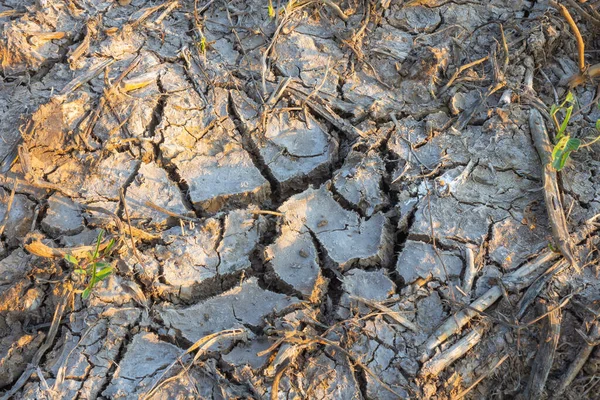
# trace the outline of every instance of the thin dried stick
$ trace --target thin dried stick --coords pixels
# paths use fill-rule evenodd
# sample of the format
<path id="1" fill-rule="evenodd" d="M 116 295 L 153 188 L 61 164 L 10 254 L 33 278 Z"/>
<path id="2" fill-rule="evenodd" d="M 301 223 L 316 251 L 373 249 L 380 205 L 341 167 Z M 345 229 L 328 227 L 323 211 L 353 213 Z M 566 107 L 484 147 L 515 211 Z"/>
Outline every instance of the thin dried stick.
<path id="1" fill-rule="evenodd" d="M 579 350 L 575 359 L 561 378 L 559 383 L 555 390 L 553 399 L 559 399 L 561 395 L 574 380 L 589 358 L 595 346 L 586 341 Z M 600 323 L 596 320 L 592 325 L 589 331 L 589 335 L 592 340 L 596 340 L 600 339 Z"/>
<path id="2" fill-rule="evenodd" d="M 280 212 L 279 212 L 267 210 L 248 210 L 248 212 L 252 214 L 263 215 L 271 215 L 276 216 L 283 217 L 286 215 Z"/>
<path id="3" fill-rule="evenodd" d="M 445 351 L 436 355 L 424 364 L 419 374 L 424 377 L 435 377 L 447 367 L 464 355 L 474 346 L 480 341 L 482 333 L 480 332 L 481 328 L 475 328 L 470 332 Z"/>
<path id="4" fill-rule="evenodd" d="M 170 211 L 164 208 L 159 206 L 148 200 L 143 204 L 155 210 L 165 214 L 172 217 L 191 222 L 198 222 L 199 220 L 198 218 L 192 217 L 187 216 Z"/>
<path id="5" fill-rule="evenodd" d="M 139 398 L 145 400 L 151 398 L 156 392 L 156 391 L 169 382 L 179 379 L 182 375 L 186 373 L 197 360 L 201 356 L 214 344 L 221 339 L 226 338 L 245 337 L 247 334 L 247 330 L 238 328 L 234 329 L 224 330 L 203 337 L 196 342 L 167 367 L 145 394 L 139 396 Z M 163 377 L 178 363 L 181 363 L 183 357 L 195 351 L 198 350 L 189 364 L 182 369 L 179 373 L 163 381 Z"/>
<path id="6" fill-rule="evenodd" d="M 542 304 L 543 314 L 547 314 L 546 322 L 540 345 L 533 363 L 532 370 L 525 392 L 525 398 L 530 399 L 537 399 L 541 398 L 550 370 L 552 366 L 556 349 L 560 335 L 561 308 L 556 307 L 551 311 L 549 311 L 549 305 L 545 302 Z"/>
<path id="7" fill-rule="evenodd" d="M 466 270 L 464 276 L 462 290 L 468 295 L 470 294 L 472 287 L 477 271 L 475 264 L 475 258 L 473 249 L 468 245 L 465 250 L 466 254 Z"/>
<path id="8" fill-rule="evenodd" d="M 531 134 L 536 150 L 540 158 L 542 166 L 544 196 L 545 202 L 554 240 L 556 245 L 565 258 L 578 270 L 578 263 L 573 253 L 572 243 L 569 234 L 565 215 L 561 200 L 560 190 L 557 181 L 557 176 L 556 172 L 552 167 L 552 159 L 551 161 L 552 148 L 542 116 L 536 109 L 531 109 L 529 122 Z"/>
<path id="9" fill-rule="evenodd" d="M 93 252 L 96 246 L 81 246 L 66 248 L 56 248 L 50 247 L 41 242 L 35 235 L 26 236 L 24 247 L 28 252 L 39 257 L 48 258 L 63 258 L 67 255 L 71 255 L 78 259 L 82 259 L 86 258 L 89 252 Z M 110 243 L 110 237 L 107 237 L 105 241 L 100 245 L 99 249 L 102 250 Z"/>
<path id="10" fill-rule="evenodd" d="M 578 54 L 579 68 L 581 75 L 586 71 L 585 62 L 585 44 L 577 25 L 570 14 L 567 8 L 560 4 L 554 1 L 550 1 L 551 4 L 558 9 L 569 25 L 572 31 L 576 38 L 577 42 Z"/>
<path id="11" fill-rule="evenodd" d="M 438 93 L 438 96 L 444 93 L 449 89 L 459 76 L 463 72 L 468 69 L 480 64 L 490 59 L 488 54 L 487 56 L 463 65 L 458 68 L 454 73 L 448 82 L 442 87 Z"/>
<path id="12" fill-rule="evenodd" d="M 123 207 L 125 214 L 127 223 L 129 230 L 129 234 L 131 243 L 131 247 L 134 257 L 136 258 L 140 265 L 144 266 L 144 264 L 139 256 L 135 245 L 134 238 L 127 205 L 124 194 L 124 190 L 125 189 L 121 188 L 119 194 L 120 192 L 120 198 L 123 205 Z"/>
<path id="13" fill-rule="evenodd" d="M 349 296 L 351 299 L 359 301 L 365 304 L 382 312 L 403 326 L 407 328 L 416 333 L 418 332 L 418 327 L 399 313 L 379 303 L 370 300 L 355 296 L 351 295 Z"/>
<path id="14" fill-rule="evenodd" d="M 452 398 L 452 400 L 460 400 L 466 395 L 484 379 L 490 375 L 503 363 L 507 360 L 510 355 L 506 354 L 498 360 L 491 368 L 485 372 L 478 378 L 468 387 Z"/>

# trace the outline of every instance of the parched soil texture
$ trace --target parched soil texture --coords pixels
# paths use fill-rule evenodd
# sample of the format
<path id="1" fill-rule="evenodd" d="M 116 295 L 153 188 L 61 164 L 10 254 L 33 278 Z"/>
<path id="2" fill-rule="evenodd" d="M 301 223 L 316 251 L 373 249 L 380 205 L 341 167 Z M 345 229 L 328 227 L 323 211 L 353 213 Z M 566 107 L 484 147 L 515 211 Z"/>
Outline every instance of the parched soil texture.
<path id="1" fill-rule="evenodd" d="M 575 151 L 560 174 L 544 170 L 532 133 L 556 134 L 549 110 L 564 99 L 579 70 L 577 39 L 557 3 L 544 0 L 405 0 L 283 1 L 255 0 L 1 0 L 0 5 L 0 399 L 600 399 L 600 282 L 597 250 L 600 206 L 600 144 Z M 591 141 L 596 135 L 598 82 L 582 78 L 572 91 L 577 103 L 568 127 L 570 135 Z M 598 2 L 563 1 L 582 33 L 587 65 L 599 63 Z M 551 215 L 565 215 L 568 234 L 560 241 Z M 96 263 L 101 279 L 87 291 Z M 549 181 L 558 193 L 548 205 Z M 99 256 L 89 261 L 98 241 Z"/>

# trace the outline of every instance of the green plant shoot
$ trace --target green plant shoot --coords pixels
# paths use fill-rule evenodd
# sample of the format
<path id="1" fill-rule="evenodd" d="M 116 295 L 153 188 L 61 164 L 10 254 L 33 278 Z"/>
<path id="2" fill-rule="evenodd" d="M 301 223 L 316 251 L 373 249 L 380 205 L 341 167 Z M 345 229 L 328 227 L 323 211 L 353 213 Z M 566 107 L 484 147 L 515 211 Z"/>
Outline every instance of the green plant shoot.
<path id="1" fill-rule="evenodd" d="M 573 111 L 574 103 L 574 95 L 569 91 L 564 101 L 559 105 L 553 105 L 550 110 L 550 114 L 554 122 L 557 132 L 555 139 L 555 145 L 552 152 L 552 166 L 555 170 L 559 171 L 563 169 L 571 153 L 579 149 L 581 143 L 580 139 L 572 138 L 570 136 L 567 132 L 567 128 Z M 563 109 L 565 113 L 563 120 L 559 124 L 557 113 Z"/>
<path id="2" fill-rule="evenodd" d="M 98 235 L 93 253 L 92 252 L 88 253 L 87 260 L 81 263 L 74 256 L 69 254 L 65 255 L 65 259 L 67 262 L 75 267 L 74 273 L 88 277 L 88 281 L 86 286 L 82 293 L 82 298 L 85 299 L 89 298 L 91 292 L 97 283 L 107 278 L 113 271 L 112 267 L 109 262 L 105 261 L 109 254 L 115 243 L 114 239 L 110 240 L 104 249 L 100 250 L 102 240 L 104 233 L 102 229 Z"/>
<path id="3" fill-rule="evenodd" d="M 272 0 L 269 0 L 268 5 L 268 15 L 271 19 L 275 18 L 275 11 L 272 2 Z"/>

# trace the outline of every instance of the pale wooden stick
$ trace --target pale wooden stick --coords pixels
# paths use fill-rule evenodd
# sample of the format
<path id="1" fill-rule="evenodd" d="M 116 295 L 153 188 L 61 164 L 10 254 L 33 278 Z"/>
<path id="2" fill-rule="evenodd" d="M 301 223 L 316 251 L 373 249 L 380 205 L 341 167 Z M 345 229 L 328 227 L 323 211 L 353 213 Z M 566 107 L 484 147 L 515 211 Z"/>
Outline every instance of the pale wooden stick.
<path id="1" fill-rule="evenodd" d="M 466 253 L 466 270 L 464 276 L 462 290 L 468 295 L 470 294 L 475 277 L 477 272 L 475 264 L 475 258 L 473 250 L 470 246 L 467 246 L 465 251 Z"/>
<path id="2" fill-rule="evenodd" d="M 525 398 L 530 399 L 540 399 L 542 395 L 551 368 L 553 364 L 554 356 L 560 335 L 561 307 L 551 307 L 545 301 L 542 305 L 542 313 L 547 315 L 546 322 L 539 347 L 533 363 L 529 379 L 525 392 Z"/>
<path id="3" fill-rule="evenodd" d="M 586 341 L 580 349 L 576 357 L 560 380 L 560 382 L 554 392 L 553 399 L 559 399 L 561 395 L 574 380 L 589 358 L 595 346 L 593 343 L 589 343 Z M 592 340 L 596 340 L 600 339 L 600 323 L 596 320 L 592 325 L 589 331 L 589 335 Z"/>
<path id="4" fill-rule="evenodd" d="M 438 354 L 424 364 L 420 372 L 420 376 L 427 377 L 431 376 L 435 377 L 447 367 L 465 354 L 480 341 L 481 335 L 480 328 L 475 328 L 444 352 Z"/>
<path id="5" fill-rule="evenodd" d="M 561 200 L 561 195 L 557 180 L 557 175 L 551 164 L 552 147 L 550 141 L 542 116 L 534 107 L 530 111 L 530 118 L 529 122 L 531 134 L 534 144 L 542 165 L 543 185 L 545 202 L 555 244 L 566 259 L 578 270 L 578 263 L 573 253 L 573 246 L 569 234 L 565 215 Z"/>

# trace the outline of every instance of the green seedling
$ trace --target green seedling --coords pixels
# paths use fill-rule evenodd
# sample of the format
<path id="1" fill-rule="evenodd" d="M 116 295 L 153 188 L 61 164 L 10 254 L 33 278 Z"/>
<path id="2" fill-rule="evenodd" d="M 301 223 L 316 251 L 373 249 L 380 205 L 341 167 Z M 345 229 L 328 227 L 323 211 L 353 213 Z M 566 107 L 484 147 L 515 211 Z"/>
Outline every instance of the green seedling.
<path id="1" fill-rule="evenodd" d="M 112 267 L 109 262 L 106 261 L 115 243 L 115 239 L 111 239 L 105 247 L 100 251 L 100 247 L 105 230 L 101 230 L 98 235 L 93 253 L 89 252 L 86 260 L 81 262 L 72 255 L 69 254 L 65 255 L 65 260 L 75 267 L 74 272 L 87 278 L 87 284 L 82 293 L 82 298 L 85 299 L 89 298 L 92 290 L 97 283 L 107 278 L 113 271 Z"/>
<path id="2" fill-rule="evenodd" d="M 567 130 L 573 111 L 575 100 L 572 93 L 569 91 L 564 101 L 559 105 L 553 105 L 550 110 L 550 114 L 555 125 L 557 133 L 554 142 L 554 147 L 552 153 L 552 166 L 557 172 L 563 169 L 572 152 L 591 145 L 600 140 L 600 134 L 591 141 L 583 144 L 581 139 L 571 137 Z M 559 111 L 564 111 L 564 117 L 560 123 L 557 115 Z M 596 130 L 600 133 L 600 120 L 597 120 L 595 126 Z"/>
<path id="3" fill-rule="evenodd" d="M 559 171 L 563 169 L 571 153 L 579 149 L 581 143 L 580 139 L 572 138 L 567 132 L 567 128 L 571 118 L 575 101 L 572 93 L 569 91 L 564 101 L 559 105 L 553 105 L 550 110 L 550 114 L 558 131 L 555 138 L 555 145 L 552 152 L 552 166 L 555 170 Z M 557 115 L 560 110 L 565 112 L 563 120 L 559 123 Z"/>
<path id="4" fill-rule="evenodd" d="M 272 2 L 272 0 L 269 0 L 268 5 L 268 14 L 269 18 L 274 19 L 275 17 L 275 11 Z"/>

